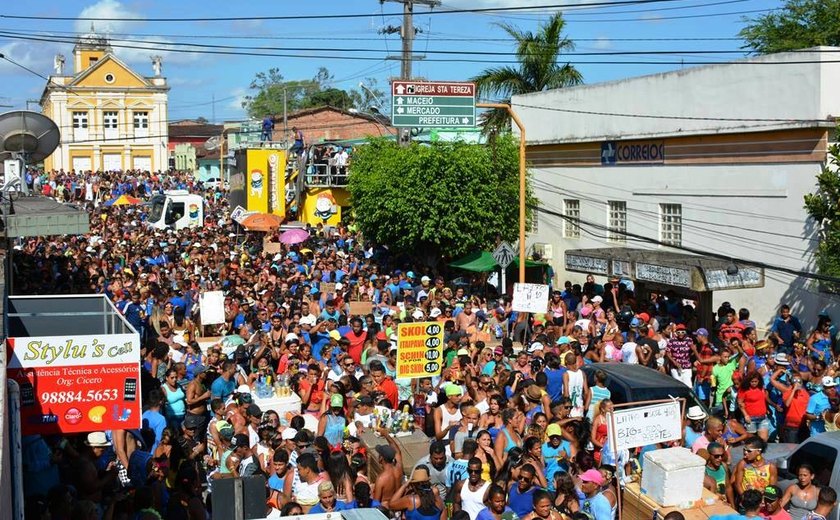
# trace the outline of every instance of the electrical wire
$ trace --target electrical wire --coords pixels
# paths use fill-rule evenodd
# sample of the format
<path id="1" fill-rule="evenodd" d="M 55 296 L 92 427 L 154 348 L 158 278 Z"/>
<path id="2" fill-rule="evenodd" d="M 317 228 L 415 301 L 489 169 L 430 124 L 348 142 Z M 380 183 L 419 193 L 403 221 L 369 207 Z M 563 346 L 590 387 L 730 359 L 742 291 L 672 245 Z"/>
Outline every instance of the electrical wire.
<path id="1" fill-rule="evenodd" d="M 149 22 L 215 22 L 232 21 L 307 20 L 367 18 L 370 13 L 341 13 L 339 14 L 296 15 L 252 16 L 224 17 L 142 18 L 100 17 L 80 17 L 0 14 L 0 19 L 58 21 L 90 21 Z M 616 0 L 585 3 L 548 4 L 537 6 L 508 6 L 464 9 L 430 10 L 426 15 L 445 14 L 466 14 L 486 12 L 510 12 L 526 10 L 553 9 L 560 9 L 572 7 L 592 7 L 665 3 L 684 0 Z M 404 13 L 387 13 L 387 16 L 400 16 Z"/>
<path id="2" fill-rule="evenodd" d="M 577 217 L 570 217 L 562 213 L 529 203 L 529 208 L 535 211 L 559 217 L 575 225 L 585 225 L 603 231 L 608 231 L 653 244 L 687 252 L 700 256 L 714 258 L 747 266 L 756 267 L 790 274 L 800 277 L 833 283 L 840 283 L 840 278 L 800 270 L 753 260 L 744 259 L 729 255 L 678 245 L 669 244 L 661 240 L 630 232 L 617 230 Z"/>

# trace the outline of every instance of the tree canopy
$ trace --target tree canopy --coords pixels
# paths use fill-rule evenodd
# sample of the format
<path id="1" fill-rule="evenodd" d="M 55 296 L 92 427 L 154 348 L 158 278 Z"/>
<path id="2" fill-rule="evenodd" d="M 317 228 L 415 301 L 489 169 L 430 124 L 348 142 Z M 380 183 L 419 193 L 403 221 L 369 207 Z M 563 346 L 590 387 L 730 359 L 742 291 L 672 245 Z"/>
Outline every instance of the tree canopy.
<path id="1" fill-rule="evenodd" d="M 804 195 L 805 208 L 811 218 L 816 221 L 820 231 L 819 242 L 815 256 L 817 269 L 820 274 L 840 278 L 840 146 L 836 144 L 829 147 L 828 159 L 817 179 L 818 188 L 814 193 Z M 840 284 L 831 284 L 834 292 L 840 291 Z"/>
<path id="2" fill-rule="evenodd" d="M 739 34 L 746 42 L 745 47 L 757 54 L 764 54 L 802 49 L 817 46 L 840 46 L 840 0 L 788 0 L 782 8 L 753 18 L 745 18 L 746 25 Z"/>
<path id="3" fill-rule="evenodd" d="M 514 95 L 573 86 L 582 83 L 582 77 L 579 71 L 569 63 L 560 64 L 562 53 L 574 49 L 574 43 L 562 33 L 566 25 L 561 12 L 557 12 L 546 23 L 541 24 L 537 32 L 523 31 L 512 25 L 505 23 L 497 24 L 516 41 L 516 58 L 519 64 L 514 66 L 490 67 L 471 80 L 476 83 L 479 96 L 486 99 L 503 99 L 506 103 Z M 483 123 L 485 131 L 509 129 L 508 115 L 504 110 L 496 109 L 483 114 Z"/>
<path id="4" fill-rule="evenodd" d="M 462 142 L 432 143 L 430 147 L 417 144 L 402 146 L 384 139 L 374 139 L 355 150 L 348 188 L 352 198 L 356 223 L 365 236 L 434 265 L 444 256 L 452 258 L 484 248 L 493 247 L 497 238 L 514 241 L 518 238 L 518 210 L 519 190 L 518 144 L 511 136 L 501 136 L 492 146 L 467 144 Z M 528 188 L 528 204 L 536 203 Z"/>
<path id="5" fill-rule="evenodd" d="M 277 68 L 272 68 L 267 71 L 257 73 L 249 87 L 253 93 L 245 97 L 242 106 L 247 109 L 249 116 L 253 118 L 261 118 L 267 115 L 278 115 L 283 113 L 284 105 L 284 90 L 286 97 L 286 103 L 288 112 L 309 108 L 324 106 L 333 106 L 337 108 L 365 110 L 370 106 L 381 104 L 376 98 L 381 98 L 383 94 L 377 87 L 375 78 L 367 78 L 364 82 L 373 95 L 365 89 L 347 91 L 333 87 L 334 77 L 327 69 L 322 67 L 311 80 L 286 80 Z"/>

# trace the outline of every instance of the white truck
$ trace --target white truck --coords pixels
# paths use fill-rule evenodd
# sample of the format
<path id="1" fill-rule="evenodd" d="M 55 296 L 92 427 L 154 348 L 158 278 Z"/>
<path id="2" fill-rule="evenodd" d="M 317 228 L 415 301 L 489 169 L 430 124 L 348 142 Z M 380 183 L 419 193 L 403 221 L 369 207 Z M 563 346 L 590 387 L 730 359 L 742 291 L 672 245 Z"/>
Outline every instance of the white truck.
<path id="1" fill-rule="evenodd" d="M 203 227 L 204 207 L 203 199 L 200 195 L 192 194 L 185 190 L 172 190 L 153 196 L 150 202 L 150 210 L 147 222 L 149 226 L 158 229 L 172 228 L 178 230 L 185 228 Z"/>

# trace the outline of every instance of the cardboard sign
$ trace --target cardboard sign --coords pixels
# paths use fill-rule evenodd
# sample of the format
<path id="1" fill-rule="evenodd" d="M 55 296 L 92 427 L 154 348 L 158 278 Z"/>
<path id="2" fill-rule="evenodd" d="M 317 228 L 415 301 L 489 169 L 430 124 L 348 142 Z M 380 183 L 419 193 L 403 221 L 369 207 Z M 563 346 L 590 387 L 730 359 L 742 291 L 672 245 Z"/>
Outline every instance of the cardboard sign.
<path id="1" fill-rule="evenodd" d="M 221 324 L 225 323 L 224 296 L 222 291 L 208 291 L 200 295 L 200 310 L 201 324 L 206 325 Z"/>
<path id="2" fill-rule="evenodd" d="M 616 450 L 630 449 L 670 441 L 682 439 L 682 423 L 681 406 L 679 400 L 666 402 L 633 408 L 624 408 L 616 409 L 608 419 L 608 433 L 611 445 Z"/>
<path id="3" fill-rule="evenodd" d="M 268 254 L 273 256 L 282 251 L 282 244 L 279 242 L 263 241 L 263 250 Z"/>
<path id="4" fill-rule="evenodd" d="M 320 292 L 323 294 L 335 294 L 336 290 L 336 284 L 334 283 L 327 283 L 325 282 L 320 284 Z"/>
<path id="5" fill-rule="evenodd" d="M 549 290 L 549 286 L 542 284 L 520 283 L 515 283 L 513 293 L 512 310 L 519 312 L 544 313 L 548 310 Z"/>
<path id="6" fill-rule="evenodd" d="M 21 388 L 21 414 L 23 435 L 72 433 L 139 428 L 141 423 L 140 395 L 140 343 L 138 334 L 97 335 L 46 337 L 8 338 L 8 377 L 15 380 Z"/>
<path id="7" fill-rule="evenodd" d="M 440 376 L 442 370 L 443 362 L 443 339 L 444 333 L 442 324 L 438 322 L 423 322 L 419 323 L 400 323 L 397 330 L 398 344 L 396 370 L 396 378 L 406 378 Z"/>
<path id="8" fill-rule="evenodd" d="M 356 316 L 363 317 L 372 313 L 373 307 L 372 302 L 355 301 L 353 302 L 349 302 L 349 313 L 352 318 Z"/>

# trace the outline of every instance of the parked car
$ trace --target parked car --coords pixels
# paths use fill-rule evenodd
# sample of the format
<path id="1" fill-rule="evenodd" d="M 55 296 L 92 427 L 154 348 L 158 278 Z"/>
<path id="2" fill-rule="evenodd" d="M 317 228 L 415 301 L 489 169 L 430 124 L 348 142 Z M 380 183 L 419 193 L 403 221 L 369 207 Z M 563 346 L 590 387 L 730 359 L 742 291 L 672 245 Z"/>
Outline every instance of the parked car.
<path id="1" fill-rule="evenodd" d="M 697 397 L 693 390 L 674 378 L 650 368 L 636 364 L 614 363 L 596 363 L 583 366 L 583 370 L 587 377 L 588 385 L 595 386 L 594 375 L 597 370 L 601 370 L 608 375 L 606 385 L 611 393 L 611 399 L 615 404 L 676 398 L 686 398 L 685 410 L 692 406 L 699 406 L 709 414 L 708 408 Z"/>

